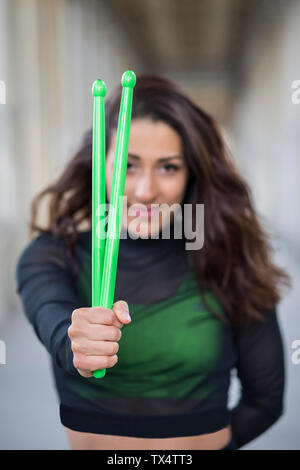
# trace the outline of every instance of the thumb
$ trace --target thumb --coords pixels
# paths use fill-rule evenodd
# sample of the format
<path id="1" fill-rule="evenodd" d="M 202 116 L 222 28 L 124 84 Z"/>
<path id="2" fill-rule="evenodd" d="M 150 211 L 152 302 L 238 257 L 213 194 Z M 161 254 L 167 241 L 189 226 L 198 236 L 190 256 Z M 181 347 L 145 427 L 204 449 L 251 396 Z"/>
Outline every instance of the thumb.
<path id="1" fill-rule="evenodd" d="M 123 324 L 124 323 L 129 323 L 131 320 L 131 318 L 129 314 L 129 308 L 127 302 L 126 302 L 122 300 L 121 301 L 115 302 L 112 309 L 115 314 L 116 315 L 118 320 Z"/>

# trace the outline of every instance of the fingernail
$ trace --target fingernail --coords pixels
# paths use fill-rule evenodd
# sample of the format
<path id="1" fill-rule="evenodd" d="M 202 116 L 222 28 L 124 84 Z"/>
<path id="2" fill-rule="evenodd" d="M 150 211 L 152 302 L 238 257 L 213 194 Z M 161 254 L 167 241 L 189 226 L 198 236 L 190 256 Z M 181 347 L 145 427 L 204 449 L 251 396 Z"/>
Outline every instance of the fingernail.
<path id="1" fill-rule="evenodd" d="M 124 319 L 129 320 L 131 320 L 131 318 L 128 311 L 124 310 L 123 309 L 123 313 L 122 311 Z"/>

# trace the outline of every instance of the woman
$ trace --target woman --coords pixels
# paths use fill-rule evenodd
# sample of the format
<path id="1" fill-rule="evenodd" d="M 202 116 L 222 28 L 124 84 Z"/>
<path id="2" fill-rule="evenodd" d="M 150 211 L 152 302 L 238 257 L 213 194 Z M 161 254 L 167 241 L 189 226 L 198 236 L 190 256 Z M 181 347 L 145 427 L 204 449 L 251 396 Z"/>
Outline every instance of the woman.
<path id="1" fill-rule="evenodd" d="M 73 449 L 237 449 L 257 437 L 272 425 L 283 413 L 284 375 L 284 360 L 282 340 L 276 316 L 280 284 L 290 285 L 288 275 L 272 262 L 269 242 L 254 210 L 249 188 L 232 163 L 214 119 L 194 104 L 178 86 L 166 79 L 150 75 L 137 76 L 134 92 L 124 204 L 125 214 L 122 223 L 115 294 L 113 309 L 91 308 L 91 180 L 92 132 L 88 131 L 79 150 L 56 182 L 37 195 L 32 205 L 31 231 L 39 233 L 21 253 L 17 268 L 18 289 L 26 314 L 36 333 L 51 355 L 54 375 L 60 403 L 60 416 Z M 182 208 L 203 204 L 205 217 L 203 247 L 187 250 L 184 227 L 182 239 L 174 235 L 180 223 L 169 208 L 174 204 Z M 108 201 L 110 196 L 121 90 L 119 86 L 106 103 L 106 184 Z M 227 408 L 227 397 L 231 371 L 236 368 L 241 384 L 241 399 L 233 411 Z M 36 223 L 38 204 L 45 195 L 51 196 L 48 226 L 43 228 Z M 107 368 L 105 378 L 94 379 L 92 370 Z M 160 236 L 170 227 L 170 238 Z M 194 210 L 193 227 L 199 232 Z"/>

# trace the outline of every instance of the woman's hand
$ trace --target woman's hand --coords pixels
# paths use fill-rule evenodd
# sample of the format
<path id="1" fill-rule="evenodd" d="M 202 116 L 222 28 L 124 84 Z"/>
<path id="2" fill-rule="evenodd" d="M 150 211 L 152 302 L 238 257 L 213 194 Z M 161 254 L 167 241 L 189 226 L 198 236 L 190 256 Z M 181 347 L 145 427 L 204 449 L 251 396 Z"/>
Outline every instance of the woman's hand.
<path id="1" fill-rule="evenodd" d="M 131 319 L 129 315 L 128 304 L 124 301 L 119 301 L 114 304 L 112 309 L 108 309 L 103 307 L 79 308 L 74 310 L 72 314 L 72 322 L 68 330 L 68 335 L 71 341 L 71 346 L 73 353 L 73 362 L 74 366 L 83 377 L 92 377 L 94 370 L 110 368 L 114 366 L 118 360 L 117 353 L 119 349 L 118 342 L 122 336 L 121 329 L 123 325 L 130 323 Z"/>

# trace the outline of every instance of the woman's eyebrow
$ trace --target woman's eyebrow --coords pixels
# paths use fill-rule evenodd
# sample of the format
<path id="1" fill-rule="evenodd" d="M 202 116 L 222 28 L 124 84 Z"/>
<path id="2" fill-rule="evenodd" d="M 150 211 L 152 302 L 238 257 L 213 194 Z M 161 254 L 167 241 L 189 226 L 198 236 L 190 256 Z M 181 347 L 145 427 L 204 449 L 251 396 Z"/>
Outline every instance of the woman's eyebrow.
<path id="1" fill-rule="evenodd" d="M 175 156 L 164 157 L 157 160 L 160 162 L 166 161 L 170 160 L 175 159 L 181 159 L 182 161 L 183 157 L 179 155 L 173 155 Z M 137 155 L 130 153 L 128 153 L 128 157 L 129 156 L 135 159 L 140 160 L 140 157 Z"/>

